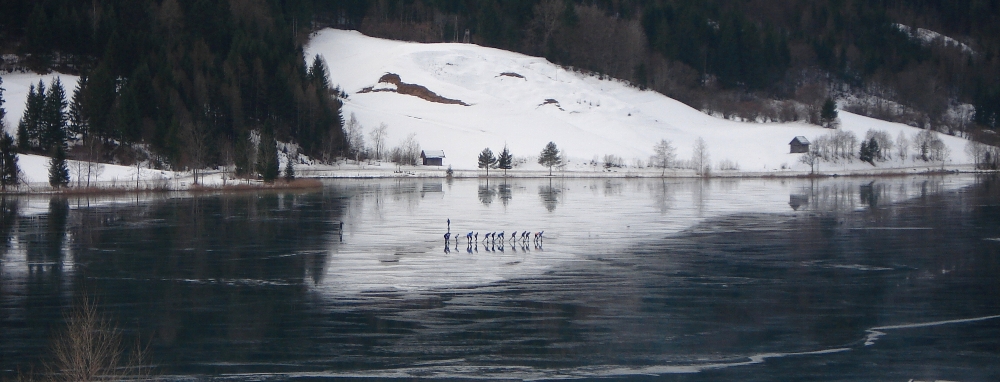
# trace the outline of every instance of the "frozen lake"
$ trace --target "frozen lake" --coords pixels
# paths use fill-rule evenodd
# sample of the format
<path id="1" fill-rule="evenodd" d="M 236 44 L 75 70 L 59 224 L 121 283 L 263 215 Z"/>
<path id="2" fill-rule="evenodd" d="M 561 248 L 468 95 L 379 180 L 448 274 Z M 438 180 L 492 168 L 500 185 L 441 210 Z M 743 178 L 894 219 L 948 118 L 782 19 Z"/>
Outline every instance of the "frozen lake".
<path id="1" fill-rule="evenodd" d="M 321 192 L 206 195 L 169 194 L 59 199 L 20 197 L 3 199 L 0 231 L 0 380 L 46 357 L 50 339 L 74 304 L 86 295 L 130 337 L 147 341 L 158 374 L 174 380 L 275 380 L 324 378 L 537 379 L 595 378 L 699 381 L 844 380 L 932 380 L 979 381 L 1000 379 L 1000 182 L 993 177 L 926 177 L 795 179 L 586 179 L 447 180 L 431 179 L 330 181 Z M 544 231 L 543 241 L 509 241 L 511 232 Z M 483 242 L 486 232 L 505 232 L 505 242 Z M 445 246 L 443 235 L 450 229 L 460 239 Z M 467 232 L 478 232 L 478 242 L 468 245 Z"/>

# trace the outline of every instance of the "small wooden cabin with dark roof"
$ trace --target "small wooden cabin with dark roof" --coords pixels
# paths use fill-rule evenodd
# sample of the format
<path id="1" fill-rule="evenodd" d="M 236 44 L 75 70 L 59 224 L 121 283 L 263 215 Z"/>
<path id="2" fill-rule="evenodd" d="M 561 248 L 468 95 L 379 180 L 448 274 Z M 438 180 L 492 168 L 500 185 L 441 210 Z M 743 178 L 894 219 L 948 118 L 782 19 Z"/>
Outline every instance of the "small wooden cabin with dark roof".
<path id="1" fill-rule="evenodd" d="M 445 158 L 444 150 L 421 150 L 421 156 L 423 165 L 428 166 L 443 166 L 443 158 Z"/>
<path id="2" fill-rule="evenodd" d="M 790 153 L 807 153 L 809 150 L 810 143 L 806 137 L 802 136 L 797 136 L 789 143 L 790 147 Z"/>

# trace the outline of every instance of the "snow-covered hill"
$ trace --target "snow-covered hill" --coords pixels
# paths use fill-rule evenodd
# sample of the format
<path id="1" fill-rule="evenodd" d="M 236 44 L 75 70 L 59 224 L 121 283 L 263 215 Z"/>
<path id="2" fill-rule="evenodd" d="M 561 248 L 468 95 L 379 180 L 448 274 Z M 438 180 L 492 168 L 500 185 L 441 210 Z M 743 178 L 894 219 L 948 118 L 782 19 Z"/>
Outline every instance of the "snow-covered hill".
<path id="1" fill-rule="evenodd" d="M 308 61 L 318 54 L 327 61 L 331 82 L 349 93 L 344 110 L 345 119 L 354 113 L 367 132 L 385 122 L 388 126 L 388 147 L 394 146 L 412 132 L 423 149 L 446 151 L 445 165 L 460 169 L 475 169 L 478 153 L 487 147 L 498 153 L 506 144 L 516 157 L 536 157 L 547 142 L 554 141 L 570 160 L 569 170 L 607 154 L 622 157 L 628 165 L 635 159 L 647 160 L 659 139 L 670 139 L 677 148 L 678 159 L 690 159 L 696 138 L 703 137 L 707 143 L 713 165 L 725 160 L 736 162 L 744 172 L 781 172 L 783 167 L 803 171 L 809 168 L 798 161 L 800 154 L 789 154 L 789 142 L 796 136 L 804 136 L 812 140 L 832 130 L 802 123 L 740 123 L 710 116 L 656 92 L 643 91 L 616 80 L 606 80 L 566 70 L 541 58 L 468 44 L 422 44 L 370 38 L 354 31 L 328 29 L 317 32 L 304 50 Z M 903 125 L 876 120 L 840 111 L 841 127 L 863 138 L 868 129 L 884 130 L 894 138 L 903 130 L 911 137 L 921 130 Z M 436 103 L 396 90 L 397 85 L 377 82 L 386 73 L 398 74 L 400 83 L 419 85 L 440 96 L 470 105 Z M 949 166 L 971 163 L 964 152 L 965 140 L 941 135 L 950 152 Z M 871 165 L 855 160 L 853 164 L 821 164 L 826 171 L 871 169 Z M 878 165 L 884 167 L 941 166 L 898 160 Z M 530 161 L 528 167 L 539 166 Z"/>

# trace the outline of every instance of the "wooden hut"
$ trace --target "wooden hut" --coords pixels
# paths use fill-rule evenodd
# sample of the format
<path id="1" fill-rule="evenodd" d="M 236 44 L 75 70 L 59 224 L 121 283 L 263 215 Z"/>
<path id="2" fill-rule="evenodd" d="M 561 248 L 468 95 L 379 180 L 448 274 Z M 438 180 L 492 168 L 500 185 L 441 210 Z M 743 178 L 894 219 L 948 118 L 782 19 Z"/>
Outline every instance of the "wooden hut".
<path id="1" fill-rule="evenodd" d="M 790 147 L 790 153 L 807 153 L 809 150 L 810 142 L 803 136 L 797 136 L 789 143 Z"/>
<path id="2" fill-rule="evenodd" d="M 426 166 L 443 166 L 443 158 L 445 158 L 444 150 L 422 150 L 421 153 L 422 164 Z"/>

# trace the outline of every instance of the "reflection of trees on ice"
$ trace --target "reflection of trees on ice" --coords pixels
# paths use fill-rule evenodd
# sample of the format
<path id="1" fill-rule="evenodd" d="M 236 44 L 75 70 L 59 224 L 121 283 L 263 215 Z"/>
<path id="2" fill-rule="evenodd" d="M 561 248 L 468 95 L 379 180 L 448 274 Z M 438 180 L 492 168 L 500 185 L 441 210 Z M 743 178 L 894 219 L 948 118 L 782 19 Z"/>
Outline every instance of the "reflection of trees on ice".
<path id="1" fill-rule="evenodd" d="M 487 179 L 486 185 L 479 185 L 478 192 L 478 196 L 481 203 L 488 206 L 493 202 L 496 193 L 490 186 Z"/>
<path id="2" fill-rule="evenodd" d="M 546 209 L 550 212 L 554 211 L 559 201 L 560 194 L 562 191 L 562 186 L 553 186 L 551 178 L 549 180 L 548 185 L 540 185 L 538 193 L 541 200 Z"/>

